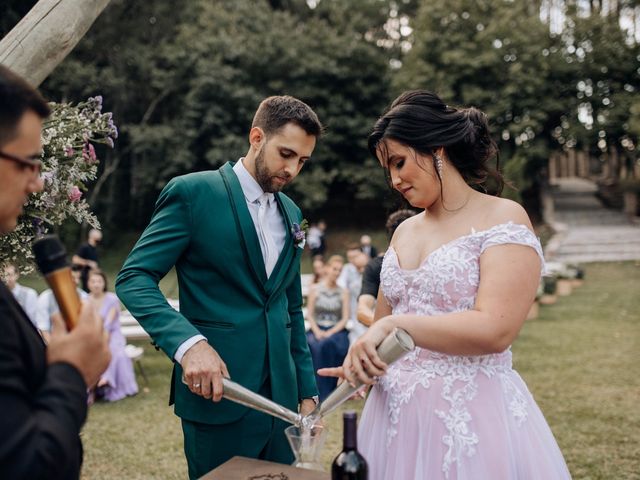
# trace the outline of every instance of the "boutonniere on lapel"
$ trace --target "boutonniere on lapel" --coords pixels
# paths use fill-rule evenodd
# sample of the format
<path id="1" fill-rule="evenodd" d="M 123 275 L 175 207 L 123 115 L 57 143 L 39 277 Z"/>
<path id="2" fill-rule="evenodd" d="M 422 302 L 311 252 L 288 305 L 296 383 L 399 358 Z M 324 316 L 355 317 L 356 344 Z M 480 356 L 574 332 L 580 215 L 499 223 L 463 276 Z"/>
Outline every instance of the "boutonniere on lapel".
<path id="1" fill-rule="evenodd" d="M 293 223 L 291 231 L 294 244 L 297 247 L 303 249 L 306 243 L 306 236 L 309 228 L 309 224 L 307 220 L 303 219 L 300 223 Z"/>

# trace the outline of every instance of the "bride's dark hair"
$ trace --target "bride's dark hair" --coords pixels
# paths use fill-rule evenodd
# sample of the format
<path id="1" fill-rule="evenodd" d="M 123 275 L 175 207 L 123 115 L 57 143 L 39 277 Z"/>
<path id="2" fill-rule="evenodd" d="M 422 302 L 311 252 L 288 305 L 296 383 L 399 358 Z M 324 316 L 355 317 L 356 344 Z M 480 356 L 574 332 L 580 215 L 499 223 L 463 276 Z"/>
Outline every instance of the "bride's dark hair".
<path id="1" fill-rule="evenodd" d="M 502 176 L 499 172 L 499 159 L 497 145 L 490 135 L 487 115 L 473 107 L 461 109 L 447 106 L 436 94 L 423 90 L 407 91 L 400 95 L 377 121 L 368 139 L 368 148 L 375 158 L 380 150 L 383 156 L 387 156 L 387 150 L 384 139 L 392 139 L 411 148 L 418 153 L 431 156 L 434 163 L 434 170 L 441 182 L 440 174 L 434 153 L 443 146 L 449 160 L 469 185 L 477 186 L 486 191 L 487 178 L 492 177 L 496 184 L 491 186 L 497 195 L 501 193 L 504 183 Z M 496 169 L 490 168 L 489 161 L 496 157 Z"/>

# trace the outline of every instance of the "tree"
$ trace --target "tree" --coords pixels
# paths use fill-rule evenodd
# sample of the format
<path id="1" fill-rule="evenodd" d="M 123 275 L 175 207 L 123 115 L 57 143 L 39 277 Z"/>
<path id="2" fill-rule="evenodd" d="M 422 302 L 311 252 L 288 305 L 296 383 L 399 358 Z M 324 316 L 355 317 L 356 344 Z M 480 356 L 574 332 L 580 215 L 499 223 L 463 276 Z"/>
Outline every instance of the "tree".
<path id="1" fill-rule="evenodd" d="M 414 23 L 413 47 L 405 58 L 403 67 L 394 78 L 394 90 L 425 88 L 436 91 L 446 102 L 465 106 L 474 105 L 489 114 L 496 140 L 501 144 L 501 159 L 509 176 L 516 181 L 519 189 L 529 188 L 535 177 L 529 166 L 538 165 L 546 161 L 548 129 L 553 117 L 560 115 L 564 110 L 563 102 L 558 100 L 563 93 L 553 81 L 551 57 L 556 56 L 555 41 L 537 15 L 531 15 L 530 6 L 525 2 L 513 2 L 505 0 L 487 0 L 480 2 L 465 0 L 445 1 L 423 1 Z"/>
<path id="2" fill-rule="evenodd" d="M 287 93 L 303 99 L 315 108 L 328 131 L 299 179 L 289 191 L 309 213 L 350 204 L 357 198 L 380 204 L 380 195 L 387 190 L 382 172 L 365 149 L 368 131 L 388 100 L 388 52 L 365 38 L 363 31 L 345 27 L 346 16 L 341 23 L 329 21 L 320 8 L 292 11 L 286 8 L 273 9 L 268 1 L 231 0 L 175 2 L 152 0 L 144 3 L 114 0 L 94 28 L 44 86 L 51 96 L 75 97 L 102 94 L 121 130 L 118 147 L 110 156 L 102 155 L 107 169 L 117 161 L 119 165 L 101 185 L 95 207 L 103 224 L 115 229 L 140 228 L 146 224 L 159 191 L 172 176 L 217 167 L 244 154 L 248 147 L 246 136 L 255 109 L 264 96 Z"/>

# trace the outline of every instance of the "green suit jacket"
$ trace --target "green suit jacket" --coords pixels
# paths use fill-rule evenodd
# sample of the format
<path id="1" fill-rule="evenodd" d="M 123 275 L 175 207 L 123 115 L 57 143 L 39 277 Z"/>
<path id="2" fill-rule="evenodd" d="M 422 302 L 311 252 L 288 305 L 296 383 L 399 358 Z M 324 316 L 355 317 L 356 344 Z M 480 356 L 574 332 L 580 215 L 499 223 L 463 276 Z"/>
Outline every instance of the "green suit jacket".
<path id="1" fill-rule="evenodd" d="M 317 395 L 314 372 L 305 335 L 299 266 L 302 249 L 294 243 L 291 235 L 286 236 L 285 245 L 271 276 L 267 278 L 257 235 L 242 189 L 230 162 L 218 170 L 190 174 L 172 179 L 159 196 L 152 219 L 130 254 L 116 280 L 116 292 L 121 300 L 152 338 L 153 342 L 173 360 L 176 350 L 186 340 L 200 332 L 226 363 L 232 380 L 256 392 L 269 380 L 273 400 L 295 411 L 300 399 Z M 235 421 L 247 412 L 247 408 L 223 399 L 217 404 L 191 393 L 181 380 L 182 370 L 179 364 L 174 363 L 171 395 L 177 415 L 187 420 L 212 424 L 222 424 Z M 168 305 L 157 284 L 175 264 L 179 287 L 180 313 Z M 287 231 L 302 220 L 300 209 L 285 194 L 277 193 L 275 197 L 286 224 Z"/>

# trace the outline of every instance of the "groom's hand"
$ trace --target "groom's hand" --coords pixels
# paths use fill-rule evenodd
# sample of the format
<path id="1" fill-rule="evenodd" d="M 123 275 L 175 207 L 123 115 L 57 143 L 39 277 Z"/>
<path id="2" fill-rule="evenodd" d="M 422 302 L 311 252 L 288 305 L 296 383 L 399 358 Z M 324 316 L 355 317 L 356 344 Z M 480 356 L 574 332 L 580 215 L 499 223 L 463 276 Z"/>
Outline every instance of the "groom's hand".
<path id="1" fill-rule="evenodd" d="M 206 341 L 203 340 L 190 347 L 184 355 L 181 363 L 184 374 L 185 382 L 192 393 L 202 396 L 207 399 L 212 398 L 214 402 L 220 401 L 223 393 L 223 377 L 230 378 L 226 365 L 222 360 L 218 354 Z"/>
<path id="2" fill-rule="evenodd" d="M 315 410 L 316 404 L 314 400 L 310 398 L 306 398 L 308 399 L 303 399 L 300 404 L 300 413 L 303 417 L 309 414 Z"/>

